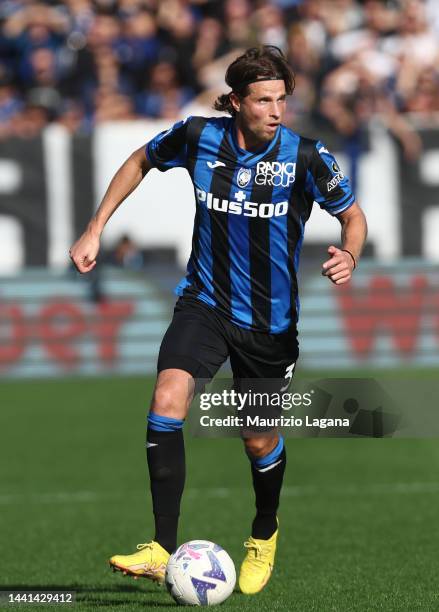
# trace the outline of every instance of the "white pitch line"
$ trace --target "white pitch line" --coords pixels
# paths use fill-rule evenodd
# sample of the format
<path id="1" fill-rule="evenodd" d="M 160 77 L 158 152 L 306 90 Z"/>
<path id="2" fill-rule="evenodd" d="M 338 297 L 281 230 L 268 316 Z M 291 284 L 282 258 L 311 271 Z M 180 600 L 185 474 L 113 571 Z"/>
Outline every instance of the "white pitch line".
<path id="1" fill-rule="evenodd" d="M 22 493 L 0 495 L 0 505 L 11 505 L 19 503 L 32 503 L 43 504 L 96 502 L 103 498 L 103 496 L 95 492 L 87 491 L 78 491 L 76 492 L 55 492 L 30 494 Z"/>
<path id="2" fill-rule="evenodd" d="M 364 485 L 355 484 L 333 485 L 309 485 L 287 486 L 282 488 L 282 497 L 339 496 L 390 495 L 410 494 L 408 495 L 439 493 L 439 482 L 410 482 L 406 483 L 371 483 Z M 23 504 L 103 503 L 114 502 L 129 498 L 134 499 L 146 498 L 146 491 L 124 492 L 107 492 L 85 491 L 63 492 L 51 492 L 30 494 L 24 493 L 4 494 L 0 495 L 0 506 Z M 233 497 L 240 498 L 243 494 L 251 496 L 253 491 L 249 488 L 243 489 L 239 487 L 232 488 L 222 487 L 198 488 L 190 487 L 185 490 L 183 499 L 200 498 L 221 499 Z"/>

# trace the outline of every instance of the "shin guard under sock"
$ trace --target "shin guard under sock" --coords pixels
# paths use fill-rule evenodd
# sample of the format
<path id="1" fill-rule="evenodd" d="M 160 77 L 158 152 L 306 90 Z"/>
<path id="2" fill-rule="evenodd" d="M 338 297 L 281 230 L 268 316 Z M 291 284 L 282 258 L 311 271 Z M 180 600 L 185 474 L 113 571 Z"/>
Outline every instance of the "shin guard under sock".
<path id="1" fill-rule="evenodd" d="M 257 512 L 252 525 L 252 537 L 259 539 L 269 539 L 277 529 L 277 524 L 276 515 L 278 508 L 280 495 L 286 464 L 286 454 L 283 439 L 280 435 L 277 446 L 267 456 L 260 458 L 250 457 L 253 483 L 256 499 L 256 508 Z"/>
<path id="2" fill-rule="evenodd" d="M 180 503 L 183 491 L 185 479 L 185 454 L 183 432 L 183 420 L 160 416 L 151 412 L 148 416 L 147 441 L 147 457 L 150 479 L 150 483 L 155 521 L 155 540 L 171 554 L 176 548 L 178 521 L 180 509 Z"/>

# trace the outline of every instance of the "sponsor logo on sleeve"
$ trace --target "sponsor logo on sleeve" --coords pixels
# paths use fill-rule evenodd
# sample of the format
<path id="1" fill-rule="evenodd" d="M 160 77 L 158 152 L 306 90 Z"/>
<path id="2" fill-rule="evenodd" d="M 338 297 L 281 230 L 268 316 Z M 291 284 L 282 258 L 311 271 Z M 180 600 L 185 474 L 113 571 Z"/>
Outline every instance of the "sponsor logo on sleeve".
<path id="1" fill-rule="evenodd" d="M 327 184 L 327 191 L 329 192 L 336 188 L 339 184 L 344 178 L 344 174 L 338 169 L 337 173 L 333 176 L 333 177 Z M 334 172 L 335 170 L 334 166 L 338 168 L 338 167 L 334 162 L 333 166 Z"/>

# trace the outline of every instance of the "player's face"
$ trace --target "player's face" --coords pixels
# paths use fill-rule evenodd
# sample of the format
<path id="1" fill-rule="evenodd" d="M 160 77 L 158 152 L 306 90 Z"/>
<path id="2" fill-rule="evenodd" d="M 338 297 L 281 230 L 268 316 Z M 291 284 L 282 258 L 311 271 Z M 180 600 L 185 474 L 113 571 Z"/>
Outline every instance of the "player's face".
<path id="1" fill-rule="evenodd" d="M 283 120 L 286 106 L 286 97 L 285 84 L 283 80 L 272 80 L 270 81 L 260 81 L 249 85 L 249 94 L 243 98 L 233 97 L 232 102 L 237 112 L 237 126 L 246 134 L 250 134 L 256 142 L 264 143 L 269 141 L 273 138 L 278 127 Z"/>

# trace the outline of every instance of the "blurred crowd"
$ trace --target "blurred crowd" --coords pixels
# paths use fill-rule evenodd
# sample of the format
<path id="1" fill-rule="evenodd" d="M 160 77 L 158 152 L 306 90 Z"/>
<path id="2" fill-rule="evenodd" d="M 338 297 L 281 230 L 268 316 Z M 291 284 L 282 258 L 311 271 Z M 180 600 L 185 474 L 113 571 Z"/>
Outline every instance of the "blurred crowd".
<path id="1" fill-rule="evenodd" d="M 416 156 L 418 144 L 407 119 L 408 114 L 415 113 L 425 121 L 434 121 L 439 114 L 439 0 L 74 0 L 37 2 L 33 0 L 1 0 L 0 5 L 0 137 L 32 137 L 50 122 L 60 123 L 73 132 L 89 132 L 95 124 L 105 121 L 144 118 L 173 119 L 198 112 L 212 114 L 211 105 L 216 96 L 225 91 L 224 70 L 239 52 L 250 46 L 267 43 L 279 46 L 286 54 L 296 74 L 296 89 L 288 104 L 287 124 L 295 126 L 318 122 L 330 125 L 348 141 L 358 142 L 357 134 L 372 116 L 380 116 L 401 141 L 407 156 Z"/>

